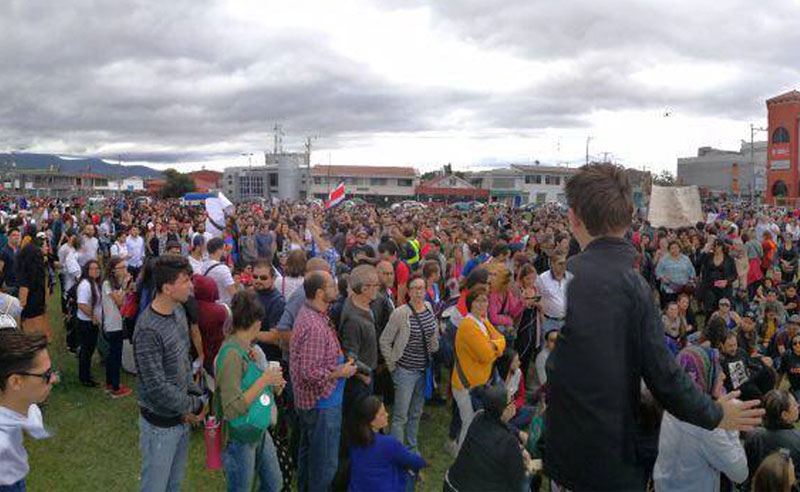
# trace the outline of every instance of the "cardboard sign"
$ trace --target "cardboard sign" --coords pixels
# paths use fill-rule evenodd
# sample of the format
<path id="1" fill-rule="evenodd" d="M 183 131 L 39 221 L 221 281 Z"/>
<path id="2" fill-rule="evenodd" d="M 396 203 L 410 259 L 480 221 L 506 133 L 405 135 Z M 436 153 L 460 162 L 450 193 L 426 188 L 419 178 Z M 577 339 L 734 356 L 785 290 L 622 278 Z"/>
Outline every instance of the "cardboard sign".
<path id="1" fill-rule="evenodd" d="M 651 192 L 648 219 L 653 227 L 665 227 L 670 229 L 691 226 L 703 221 L 703 217 L 699 192 L 697 186 L 674 187 L 667 187 L 653 186 Z"/>

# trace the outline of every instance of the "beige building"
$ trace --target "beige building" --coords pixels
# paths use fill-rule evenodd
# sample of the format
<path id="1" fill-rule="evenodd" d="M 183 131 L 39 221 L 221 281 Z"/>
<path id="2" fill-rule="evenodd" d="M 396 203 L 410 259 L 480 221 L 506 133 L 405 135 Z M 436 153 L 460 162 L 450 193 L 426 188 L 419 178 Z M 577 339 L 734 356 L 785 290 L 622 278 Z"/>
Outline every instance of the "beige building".
<path id="1" fill-rule="evenodd" d="M 339 166 L 317 165 L 311 169 L 311 193 L 312 198 L 326 199 L 331 191 L 342 181 L 345 186 L 345 191 L 348 197 L 357 197 L 373 203 L 391 203 L 413 198 L 420 179 L 417 170 L 411 167 L 361 166 Z"/>

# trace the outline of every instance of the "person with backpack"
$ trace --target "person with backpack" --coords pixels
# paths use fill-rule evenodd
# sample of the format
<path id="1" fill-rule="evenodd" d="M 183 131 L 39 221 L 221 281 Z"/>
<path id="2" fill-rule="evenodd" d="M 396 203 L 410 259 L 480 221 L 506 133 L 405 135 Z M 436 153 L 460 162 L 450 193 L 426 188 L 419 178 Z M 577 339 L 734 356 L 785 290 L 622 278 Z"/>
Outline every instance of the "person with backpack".
<path id="1" fill-rule="evenodd" d="M 220 411 L 217 415 L 222 418 L 227 442 L 223 452 L 223 464 L 228 492 L 251 492 L 254 475 L 258 474 L 260 492 L 280 492 L 282 485 L 282 476 L 275 446 L 268 430 L 277 411 L 274 400 L 276 392 L 280 392 L 286 384 L 279 365 L 261 369 L 255 359 L 256 352 L 253 343 L 260 330 L 264 311 L 255 294 L 249 290 L 235 293 L 231 301 L 232 321 L 232 331 L 224 341 L 216 359 L 217 406 Z M 263 356 L 258 349 L 258 355 Z"/>
<path id="2" fill-rule="evenodd" d="M 78 332 L 80 341 L 79 358 L 79 377 L 81 384 L 87 387 L 95 387 L 99 384 L 91 377 L 91 360 L 97 345 L 98 334 L 103 322 L 103 306 L 100 280 L 102 276 L 99 263 L 95 260 L 90 260 L 84 265 L 80 283 L 79 281 L 77 288 L 77 307 Z"/>

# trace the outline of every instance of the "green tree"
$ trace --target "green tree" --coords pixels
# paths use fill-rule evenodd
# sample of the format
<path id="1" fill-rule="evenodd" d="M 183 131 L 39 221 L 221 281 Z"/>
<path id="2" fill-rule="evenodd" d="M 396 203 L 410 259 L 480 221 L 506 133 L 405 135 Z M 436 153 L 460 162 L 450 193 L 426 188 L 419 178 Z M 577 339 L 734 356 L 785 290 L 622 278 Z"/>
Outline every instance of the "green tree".
<path id="1" fill-rule="evenodd" d="M 163 172 L 166 182 L 161 192 L 163 198 L 177 198 L 182 196 L 195 190 L 195 186 L 193 181 L 189 175 L 180 173 L 174 169 L 168 169 Z"/>
<path id="2" fill-rule="evenodd" d="M 658 175 L 654 176 L 653 180 L 653 184 L 657 186 L 676 186 L 676 179 L 674 175 L 668 170 L 662 170 Z"/>

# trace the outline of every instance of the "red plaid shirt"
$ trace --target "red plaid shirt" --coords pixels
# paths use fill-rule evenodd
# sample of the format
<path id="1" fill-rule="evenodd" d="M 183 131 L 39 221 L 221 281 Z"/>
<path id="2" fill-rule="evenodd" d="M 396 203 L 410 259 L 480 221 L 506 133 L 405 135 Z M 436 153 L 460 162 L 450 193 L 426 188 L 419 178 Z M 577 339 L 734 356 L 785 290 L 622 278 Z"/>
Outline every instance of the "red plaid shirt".
<path id="1" fill-rule="evenodd" d="M 306 303 L 300 309 L 294 323 L 290 341 L 290 371 L 295 407 L 302 410 L 312 409 L 320 398 L 328 398 L 338 384 L 337 378 L 331 378 L 330 374 L 337 368 L 340 356 L 342 352 L 336 333 L 330 325 L 327 315 L 318 312 Z"/>

